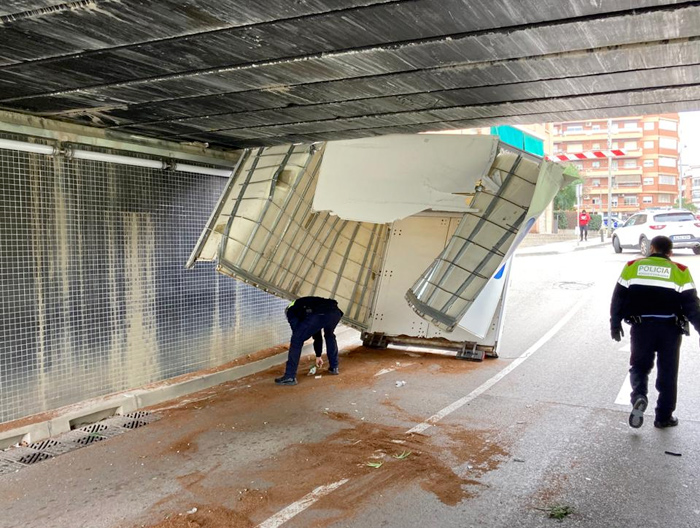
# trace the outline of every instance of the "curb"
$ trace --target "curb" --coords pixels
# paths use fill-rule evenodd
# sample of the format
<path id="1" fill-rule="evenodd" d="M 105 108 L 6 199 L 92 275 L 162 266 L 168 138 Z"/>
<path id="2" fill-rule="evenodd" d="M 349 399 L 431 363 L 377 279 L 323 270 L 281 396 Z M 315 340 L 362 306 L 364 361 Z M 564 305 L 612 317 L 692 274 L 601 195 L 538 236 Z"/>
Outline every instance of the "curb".
<path id="1" fill-rule="evenodd" d="M 606 242 L 608 241 L 602 243 L 598 242 L 590 245 L 582 246 L 576 246 L 569 248 L 563 250 L 545 249 L 541 251 L 534 251 L 520 252 L 516 251 L 515 256 L 518 257 L 541 256 L 544 255 L 553 255 L 569 253 L 577 251 L 603 247 L 610 245 L 610 242 Z"/>

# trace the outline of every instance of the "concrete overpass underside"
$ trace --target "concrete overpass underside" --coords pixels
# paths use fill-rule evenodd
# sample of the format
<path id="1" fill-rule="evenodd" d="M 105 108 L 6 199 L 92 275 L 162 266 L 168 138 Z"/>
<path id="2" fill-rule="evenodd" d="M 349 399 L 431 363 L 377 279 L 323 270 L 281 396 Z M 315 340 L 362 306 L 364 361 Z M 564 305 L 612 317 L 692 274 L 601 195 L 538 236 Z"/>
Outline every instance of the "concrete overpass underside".
<path id="1" fill-rule="evenodd" d="M 636 0 L 577 1 L 549 0 L 396 0 L 326 0 L 253 2 L 240 0 L 204 0 L 144 2 L 140 0 L 6 0 L 0 7 L 0 108 L 172 141 L 234 148 L 505 124 L 530 123 L 700 109 L 700 2 Z"/>

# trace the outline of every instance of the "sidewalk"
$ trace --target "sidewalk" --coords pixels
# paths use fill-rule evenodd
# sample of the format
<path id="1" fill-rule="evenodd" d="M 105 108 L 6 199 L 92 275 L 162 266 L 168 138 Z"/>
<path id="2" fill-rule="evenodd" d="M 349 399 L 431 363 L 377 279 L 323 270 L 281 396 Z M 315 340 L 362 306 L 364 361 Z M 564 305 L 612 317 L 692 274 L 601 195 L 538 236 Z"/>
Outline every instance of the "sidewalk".
<path id="1" fill-rule="evenodd" d="M 534 256 L 566 253 L 581 250 L 595 248 L 603 246 L 608 246 L 612 247 L 610 239 L 606 238 L 602 241 L 599 233 L 594 234 L 590 234 L 588 240 L 581 242 L 578 237 L 562 241 L 560 236 L 554 235 L 538 235 L 535 243 L 538 245 L 528 245 L 525 247 L 520 247 L 515 251 L 515 256 Z M 534 243 L 531 239 L 530 244 Z M 530 234 L 525 240 L 527 241 Z"/>

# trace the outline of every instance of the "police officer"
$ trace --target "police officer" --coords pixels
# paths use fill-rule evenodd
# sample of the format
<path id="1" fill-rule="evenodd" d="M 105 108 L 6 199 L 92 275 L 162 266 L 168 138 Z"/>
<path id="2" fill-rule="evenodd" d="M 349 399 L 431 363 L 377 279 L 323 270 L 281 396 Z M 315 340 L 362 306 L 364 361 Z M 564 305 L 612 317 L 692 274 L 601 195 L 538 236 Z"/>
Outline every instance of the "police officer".
<path id="1" fill-rule="evenodd" d="M 314 338 L 314 349 L 316 357 L 316 366 L 321 367 L 323 363 L 321 358 L 322 350 L 321 331 L 325 338 L 326 348 L 329 364 L 329 374 L 339 375 L 338 348 L 334 331 L 344 313 L 339 309 L 336 300 L 311 296 L 300 298 L 290 304 L 286 310 L 286 315 L 292 331 L 292 335 L 284 376 L 275 379 L 275 383 L 282 385 L 297 385 L 296 376 L 302 348 L 305 341 L 312 337 Z"/>
<path id="2" fill-rule="evenodd" d="M 630 361 L 631 401 L 633 408 L 629 418 L 629 425 L 634 428 L 641 427 L 647 405 L 648 377 L 654 363 L 655 353 L 657 360 L 657 372 L 656 387 L 658 395 L 654 426 L 658 428 L 678 426 L 678 419 L 672 415 L 676 405 L 679 356 L 682 332 L 688 335 L 688 319 L 700 333 L 700 307 L 695 286 L 688 268 L 669 259 L 672 253 L 672 241 L 666 236 L 658 236 L 651 239 L 651 256 L 629 262 L 625 265 L 615 287 L 611 304 L 611 337 L 618 342 L 624 334 L 621 325 L 623 319 L 631 325 L 631 354 Z"/>

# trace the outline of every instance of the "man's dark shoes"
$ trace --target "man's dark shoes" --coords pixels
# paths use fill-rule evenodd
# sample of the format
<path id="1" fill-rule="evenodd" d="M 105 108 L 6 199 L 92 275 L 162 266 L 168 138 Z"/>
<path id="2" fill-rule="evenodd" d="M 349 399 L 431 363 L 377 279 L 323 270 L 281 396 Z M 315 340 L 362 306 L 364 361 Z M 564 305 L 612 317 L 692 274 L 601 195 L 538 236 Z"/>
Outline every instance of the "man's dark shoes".
<path id="1" fill-rule="evenodd" d="M 678 425 L 679 421 L 677 418 L 673 416 L 669 418 L 664 420 L 655 420 L 654 423 L 654 427 L 659 428 L 663 428 L 674 427 Z"/>
<path id="2" fill-rule="evenodd" d="M 337 367 L 335 368 L 329 368 L 328 372 L 332 375 L 339 375 L 339 368 Z"/>
<path id="3" fill-rule="evenodd" d="M 292 377 L 287 377 L 284 376 L 277 378 L 274 380 L 276 384 L 281 385 L 295 385 L 298 383 L 297 382 L 296 378 Z"/>
<path id="4" fill-rule="evenodd" d="M 648 404 L 648 399 L 642 396 L 638 396 L 634 402 L 632 411 L 629 417 L 629 423 L 630 427 L 635 428 L 639 428 L 642 426 L 644 419 L 644 413 L 646 409 Z"/>

